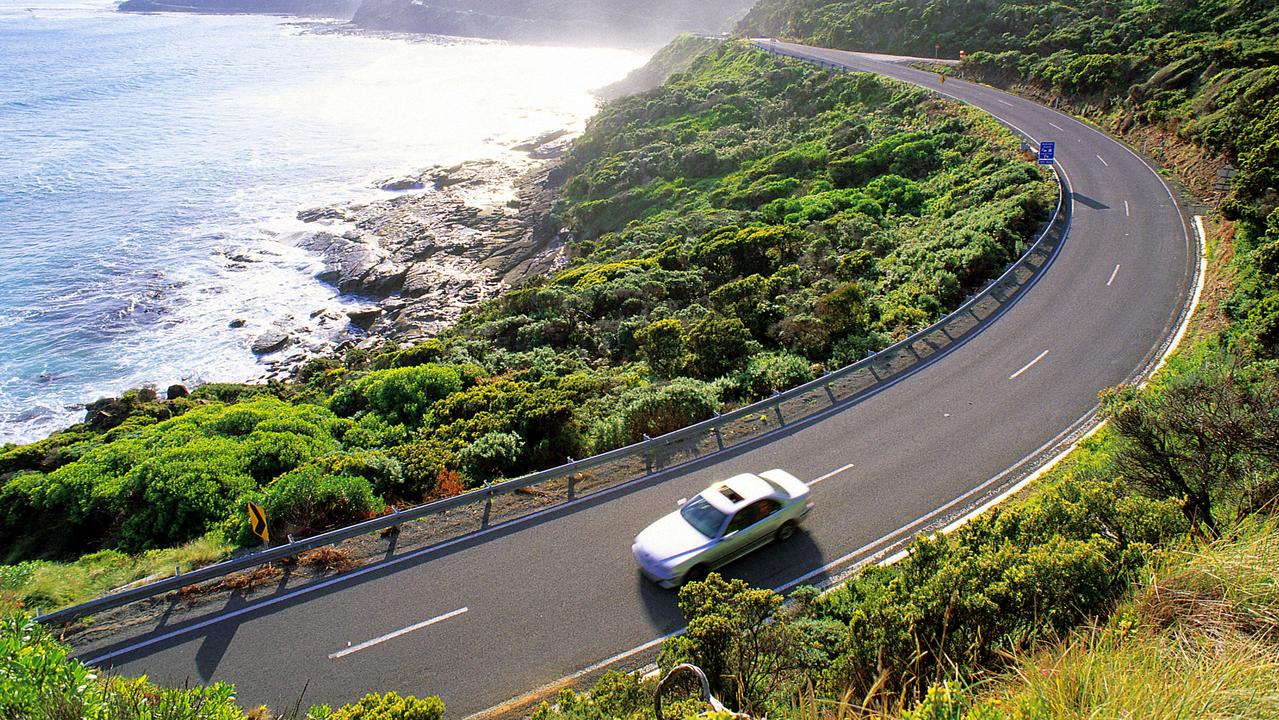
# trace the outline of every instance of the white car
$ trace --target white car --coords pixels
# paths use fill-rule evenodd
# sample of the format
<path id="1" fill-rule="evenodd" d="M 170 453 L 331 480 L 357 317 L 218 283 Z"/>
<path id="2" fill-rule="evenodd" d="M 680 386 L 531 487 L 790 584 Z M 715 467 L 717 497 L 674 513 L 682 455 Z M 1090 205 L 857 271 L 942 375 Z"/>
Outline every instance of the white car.
<path id="1" fill-rule="evenodd" d="M 744 473 L 714 484 L 688 501 L 681 500 L 679 509 L 656 521 L 636 536 L 632 550 L 643 574 L 664 587 L 671 587 L 705 578 L 709 572 L 774 540 L 784 540 L 792 536 L 814 505 L 809 500 L 810 487 L 789 473 L 778 468 L 756 474 Z"/>

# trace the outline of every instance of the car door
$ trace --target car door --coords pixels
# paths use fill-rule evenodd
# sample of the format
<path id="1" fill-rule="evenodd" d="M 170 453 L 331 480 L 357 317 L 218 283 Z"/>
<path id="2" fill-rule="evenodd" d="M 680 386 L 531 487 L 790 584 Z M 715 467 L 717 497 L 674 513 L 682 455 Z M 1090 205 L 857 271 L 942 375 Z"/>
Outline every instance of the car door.
<path id="1" fill-rule="evenodd" d="M 721 544 L 724 548 L 722 563 L 740 556 L 765 543 L 771 538 L 776 529 L 781 503 L 771 498 L 765 498 L 745 506 L 737 512 L 728 524 Z"/>

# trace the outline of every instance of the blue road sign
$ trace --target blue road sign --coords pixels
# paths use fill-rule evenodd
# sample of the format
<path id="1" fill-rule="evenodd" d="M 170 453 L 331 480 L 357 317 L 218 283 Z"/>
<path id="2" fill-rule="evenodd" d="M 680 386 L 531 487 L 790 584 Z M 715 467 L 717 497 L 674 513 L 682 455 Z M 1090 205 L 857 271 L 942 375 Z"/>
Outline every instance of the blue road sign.
<path id="1" fill-rule="evenodd" d="M 1038 159 L 1039 164 L 1046 165 L 1052 165 L 1055 159 L 1055 142 L 1049 141 L 1045 141 L 1040 144 Z"/>

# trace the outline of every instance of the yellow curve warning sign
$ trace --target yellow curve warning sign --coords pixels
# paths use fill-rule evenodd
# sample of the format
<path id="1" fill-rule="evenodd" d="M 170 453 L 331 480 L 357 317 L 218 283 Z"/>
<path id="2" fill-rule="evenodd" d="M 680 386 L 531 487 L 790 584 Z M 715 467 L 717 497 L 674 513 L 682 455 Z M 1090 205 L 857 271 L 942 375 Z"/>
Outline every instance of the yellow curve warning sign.
<path id="1" fill-rule="evenodd" d="M 265 511 L 258 505 L 249 500 L 248 505 L 248 511 L 250 528 L 253 533 L 262 539 L 264 543 L 269 543 L 269 533 Z"/>

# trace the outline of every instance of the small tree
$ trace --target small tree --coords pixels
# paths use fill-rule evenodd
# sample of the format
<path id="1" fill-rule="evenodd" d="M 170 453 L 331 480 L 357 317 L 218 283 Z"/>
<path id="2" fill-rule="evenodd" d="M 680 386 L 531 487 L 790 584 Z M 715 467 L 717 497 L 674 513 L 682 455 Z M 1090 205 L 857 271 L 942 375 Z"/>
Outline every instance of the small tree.
<path id="1" fill-rule="evenodd" d="M 711 683 L 713 693 L 722 700 L 735 704 L 743 712 L 757 714 L 762 704 L 799 670 L 812 669 L 828 661 L 825 656 L 817 658 L 805 651 L 806 635 L 787 617 L 779 615 L 783 597 L 772 590 L 752 588 L 740 579 L 727 580 L 713 572 L 706 581 L 687 584 L 679 592 L 679 606 L 688 622 L 686 634 L 667 641 L 659 658 L 659 665 L 667 671 L 680 662 L 689 662 L 703 669 Z"/>
<path id="2" fill-rule="evenodd" d="M 689 342 L 693 357 L 692 373 L 704 379 L 713 379 L 734 371 L 742 367 L 750 356 L 757 352 L 759 347 L 742 321 L 735 317 L 726 317 L 711 313 L 694 325 L 689 332 Z"/>
<path id="3" fill-rule="evenodd" d="M 654 322 L 635 332 L 635 338 L 638 344 L 640 353 L 655 375 L 665 378 L 675 377 L 687 363 L 687 339 L 683 326 L 678 319 L 669 318 Z"/>
<path id="4" fill-rule="evenodd" d="M 1174 378 L 1165 388 L 1143 390 L 1128 385 L 1103 392 L 1103 405 L 1124 443 L 1114 462 L 1121 474 L 1155 497 L 1179 499 L 1189 525 L 1216 537 L 1221 532 L 1213 508 L 1235 498 L 1244 512 L 1258 503 L 1251 490 L 1266 486 L 1265 480 L 1279 460 L 1279 402 L 1273 381 L 1249 385 L 1237 364 L 1230 362 Z"/>

